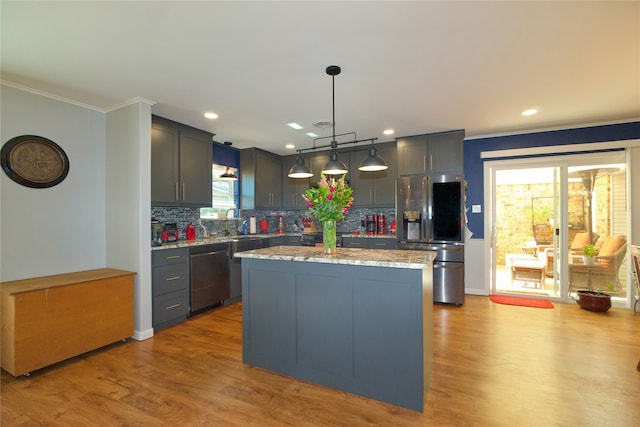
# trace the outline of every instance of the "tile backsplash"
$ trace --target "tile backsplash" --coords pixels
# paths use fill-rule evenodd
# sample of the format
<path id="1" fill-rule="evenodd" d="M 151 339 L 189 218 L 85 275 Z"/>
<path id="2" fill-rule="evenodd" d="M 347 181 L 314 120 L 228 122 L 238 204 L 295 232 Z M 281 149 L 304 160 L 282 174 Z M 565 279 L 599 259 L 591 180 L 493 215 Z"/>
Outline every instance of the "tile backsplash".
<path id="1" fill-rule="evenodd" d="M 227 229 L 233 234 L 237 234 L 244 220 L 248 220 L 249 216 L 255 216 L 257 220 L 264 218 L 268 220 L 270 233 L 276 232 L 279 214 L 283 216 L 286 232 L 302 232 L 302 218 L 310 216 L 308 211 L 304 210 L 240 210 L 240 218 L 226 220 L 222 219 L 214 220 L 202 220 L 202 224 L 206 227 L 209 235 L 224 235 Z M 151 210 L 152 218 L 165 223 L 176 222 L 180 239 L 186 239 L 185 230 L 186 226 L 191 223 L 195 225 L 197 238 L 203 237 L 204 231 L 196 224 L 200 217 L 200 208 L 168 207 L 153 207 Z M 344 220 L 337 223 L 338 232 L 346 233 L 359 230 L 361 221 L 367 215 L 378 214 L 385 215 L 388 226 L 395 218 L 395 208 L 352 208 L 346 216 Z M 320 222 L 315 220 L 317 230 L 323 229 Z"/>

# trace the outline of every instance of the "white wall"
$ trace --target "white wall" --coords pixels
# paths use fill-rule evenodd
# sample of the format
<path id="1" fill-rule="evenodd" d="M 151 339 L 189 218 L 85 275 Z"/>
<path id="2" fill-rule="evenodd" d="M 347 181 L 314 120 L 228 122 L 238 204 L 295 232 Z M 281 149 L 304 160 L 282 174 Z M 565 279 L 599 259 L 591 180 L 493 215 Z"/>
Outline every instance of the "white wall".
<path id="1" fill-rule="evenodd" d="M 106 159 L 107 164 L 106 181 L 106 254 L 107 266 L 137 272 L 135 291 L 135 339 L 145 339 L 153 335 L 152 322 L 151 251 L 150 225 L 151 221 L 150 185 L 151 145 L 151 105 L 145 101 L 138 101 L 108 113 L 106 131 Z"/>
<path id="2" fill-rule="evenodd" d="M 22 186 L 9 179 L 4 172 L 0 172 L 0 280 L 5 281 L 105 267 L 106 258 L 105 237 L 105 113 L 3 85 L 0 88 L 0 136 L 2 145 L 15 136 L 30 134 L 45 137 L 55 142 L 66 151 L 70 164 L 69 174 L 63 182 L 56 186 L 45 189 L 34 189 Z"/>

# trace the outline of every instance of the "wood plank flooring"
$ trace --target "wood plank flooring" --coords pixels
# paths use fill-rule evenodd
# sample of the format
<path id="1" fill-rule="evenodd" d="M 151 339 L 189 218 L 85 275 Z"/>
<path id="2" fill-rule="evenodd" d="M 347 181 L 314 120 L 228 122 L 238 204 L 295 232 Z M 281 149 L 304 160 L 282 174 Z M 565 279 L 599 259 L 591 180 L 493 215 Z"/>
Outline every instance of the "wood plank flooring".
<path id="1" fill-rule="evenodd" d="M 241 362 L 241 303 L 223 307 L 157 333 L 152 339 L 114 344 L 33 373 L 30 377 L 15 378 L 2 370 L 0 426 L 365 426 L 637 426 L 640 419 L 640 373 L 636 369 L 640 356 L 640 318 L 630 310 L 614 308 L 605 314 L 588 312 L 574 305 L 555 304 L 555 309 L 538 309 L 494 304 L 486 297 L 468 296 L 463 307 L 436 305 L 434 309 L 434 370 L 424 414 L 297 380 L 245 365 Z"/>

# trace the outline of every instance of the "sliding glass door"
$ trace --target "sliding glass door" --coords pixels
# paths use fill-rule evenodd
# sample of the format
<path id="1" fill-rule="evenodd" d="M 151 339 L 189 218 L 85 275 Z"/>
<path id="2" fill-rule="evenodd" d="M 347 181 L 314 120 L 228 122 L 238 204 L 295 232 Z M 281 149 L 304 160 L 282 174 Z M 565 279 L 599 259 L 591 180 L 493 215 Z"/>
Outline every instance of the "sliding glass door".
<path id="1" fill-rule="evenodd" d="M 561 210 L 561 190 L 559 178 L 561 171 L 559 167 L 543 167 L 512 164 L 494 168 L 494 202 L 493 269 L 494 275 L 492 293 L 513 294 L 525 296 L 561 297 L 560 276 L 563 272 L 557 267 L 558 261 L 554 249 L 559 246 L 560 233 L 564 229 L 560 226 Z"/>
<path id="2" fill-rule="evenodd" d="M 626 298 L 626 263 L 621 260 L 623 250 L 620 245 L 626 237 L 627 224 L 624 152 L 616 152 L 596 155 L 571 155 L 485 162 L 485 173 L 491 183 L 491 191 L 489 207 L 488 249 L 491 255 L 491 293 L 527 297 L 542 297 L 568 300 L 576 290 L 595 288 L 611 292 L 614 297 Z M 583 246 L 593 244 L 598 251 L 605 242 L 612 245 L 615 240 L 616 248 L 606 247 L 606 256 L 617 255 L 610 266 L 604 252 L 597 265 L 591 267 L 582 265 Z"/>

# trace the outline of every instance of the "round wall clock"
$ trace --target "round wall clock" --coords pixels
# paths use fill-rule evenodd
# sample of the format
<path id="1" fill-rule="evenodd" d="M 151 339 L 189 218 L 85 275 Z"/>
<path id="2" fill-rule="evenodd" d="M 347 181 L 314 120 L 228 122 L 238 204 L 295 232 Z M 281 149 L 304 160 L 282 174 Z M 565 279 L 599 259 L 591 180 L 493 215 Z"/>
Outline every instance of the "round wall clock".
<path id="1" fill-rule="evenodd" d="M 63 149 L 51 140 L 39 136 L 29 135 L 23 135 L 11 139 L 1 148 L 0 155 L 2 168 L 11 179 L 22 185 L 33 188 L 47 188 L 57 185 L 65 179 L 69 170 L 69 160 Z"/>

